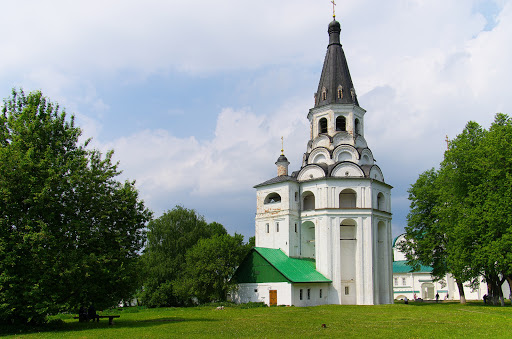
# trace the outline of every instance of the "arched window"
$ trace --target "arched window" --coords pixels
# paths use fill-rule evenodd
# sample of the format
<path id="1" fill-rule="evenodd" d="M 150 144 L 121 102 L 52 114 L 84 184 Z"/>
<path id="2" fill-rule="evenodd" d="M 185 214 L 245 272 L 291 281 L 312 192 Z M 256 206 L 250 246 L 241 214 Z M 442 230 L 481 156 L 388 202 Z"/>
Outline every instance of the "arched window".
<path id="1" fill-rule="evenodd" d="M 336 119 L 336 131 L 346 131 L 346 118 L 342 116 L 338 116 Z"/>
<path id="2" fill-rule="evenodd" d="M 385 199 L 383 193 L 379 192 L 377 196 L 377 209 L 383 211 L 385 210 Z"/>
<path id="3" fill-rule="evenodd" d="M 339 198 L 339 208 L 356 208 L 356 200 L 357 196 L 355 191 L 351 189 L 345 189 L 340 193 Z"/>
<path id="4" fill-rule="evenodd" d="M 360 133 L 360 124 L 359 119 L 356 118 L 355 121 L 355 126 L 354 131 L 356 135 L 359 135 Z"/>
<path id="5" fill-rule="evenodd" d="M 271 193 L 267 195 L 264 201 L 264 204 L 274 203 L 278 203 L 281 202 L 281 196 L 277 193 Z"/>
<path id="6" fill-rule="evenodd" d="M 325 118 L 321 118 L 319 121 L 319 133 L 327 133 L 327 119 Z"/>
<path id="7" fill-rule="evenodd" d="M 315 208 L 315 197 L 313 193 L 311 192 L 305 192 L 303 195 L 303 210 L 314 210 Z"/>
<path id="8" fill-rule="evenodd" d="M 338 87 L 337 94 L 337 98 L 340 99 L 344 98 L 343 97 L 343 89 L 341 85 L 339 86 Z"/>
<path id="9" fill-rule="evenodd" d="M 326 100 L 327 99 L 326 96 L 326 90 L 325 87 L 322 91 L 322 100 Z"/>

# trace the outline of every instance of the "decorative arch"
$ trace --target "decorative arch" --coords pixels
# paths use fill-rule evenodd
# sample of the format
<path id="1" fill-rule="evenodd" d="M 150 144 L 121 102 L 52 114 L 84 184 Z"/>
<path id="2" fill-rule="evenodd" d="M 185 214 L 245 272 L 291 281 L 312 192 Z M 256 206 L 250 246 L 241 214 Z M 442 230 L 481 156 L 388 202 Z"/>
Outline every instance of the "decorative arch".
<path id="1" fill-rule="evenodd" d="M 356 163 L 357 162 L 359 158 L 359 154 L 357 151 L 357 149 L 350 145 L 341 145 L 337 147 L 336 148 L 333 153 L 333 158 L 336 162 L 349 161 Z"/>
<path id="2" fill-rule="evenodd" d="M 378 166 L 374 164 L 370 170 L 370 171 L 369 175 L 371 179 L 377 180 L 383 182 L 384 182 L 384 178 L 382 172 Z"/>
<path id="3" fill-rule="evenodd" d="M 308 163 L 322 163 L 320 162 L 326 163 L 332 158 L 328 149 L 323 147 L 322 147 L 314 149 L 310 154 L 308 158 L 312 160 Z M 322 157 L 324 158 L 322 160 L 321 156 Z"/>
<path id="4" fill-rule="evenodd" d="M 272 192 L 267 195 L 264 200 L 264 204 L 280 203 L 281 201 L 281 197 L 278 193 L 274 192 Z"/>
<path id="5" fill-rule="evenodd" d="M 362 150 L 360 156 L 360 164 L 363 165 L 373 165 L 374 160 L 373 159 L 373 155 L 370 149 L 366 148 Z"/>
<path id="6" fill-rule="evenodd" d="M 330 143 L 330 139 L 328 135 L 324 134 L 320 134 L 314 139 L 311 145 L 311 148 L 314 149 L 320 147 L 325 147 L 325 148 L 329 147 Z"/>
<path id="7" fill-rule="evenodd" d="M 354 190 L 350 189 L 345 189 L 340 192 L 339 197 L 339 207 L 340 209 L 347 208 L 356 208 L 357 200 L 357 194 Z"/>
<path id="8" fill-rule="evenodd" d="M 310 164 L 306 166 L 299 172 L 297 178 L 299 181 L 303 181 L 321 178 L 325 177 L 325 172 L 323 168 L 316 164 Z"/>
<path id="9" fill-rule="evenodd" d="M 314 210 L 315 208 L 315 196 L 311 191 L 307 191 L 302 194 L 302 210 L 306 211 L 309 210 Z"/>
<path id="10" fill-rule="evenodd" d="M 341 162 L 335 166 L 331 173 L 331 176 L 336 177 L 364 177 L 364 173 L 362 169 L 356 164 L 351 162 Z"/>

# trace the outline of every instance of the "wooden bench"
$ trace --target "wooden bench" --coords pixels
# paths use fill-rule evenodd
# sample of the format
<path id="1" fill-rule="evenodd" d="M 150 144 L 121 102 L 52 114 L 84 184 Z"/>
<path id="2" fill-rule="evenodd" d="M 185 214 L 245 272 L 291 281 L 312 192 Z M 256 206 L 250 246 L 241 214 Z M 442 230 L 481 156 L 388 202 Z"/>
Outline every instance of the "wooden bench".
<path id="1" fill-rule="evenodd" d="M 118 318 L 121 316 L 119 315 L 99 315 L 92 318 L 92 319 L 94 323 L 94 318 L 96 318 L 98 323 L 100 318 L 109 318 L 109 325 L 111 325 L 113 324 L 113 320 L 114 318 Z M 79 316 L 75 316 L 74 319 L 80 319 L 80 317 Z M 90 320 L 89 318 L 86 320 Z"/>

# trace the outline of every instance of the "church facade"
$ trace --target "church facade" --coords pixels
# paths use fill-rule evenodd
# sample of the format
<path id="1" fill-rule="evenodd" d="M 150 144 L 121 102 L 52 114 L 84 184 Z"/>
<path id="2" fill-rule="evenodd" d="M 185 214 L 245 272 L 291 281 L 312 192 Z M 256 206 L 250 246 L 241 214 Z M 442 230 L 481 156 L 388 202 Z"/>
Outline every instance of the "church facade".
<path id="1" fill-rule="evenodd" d="M 329 41 L 314 106 L 309 112 L 310 134 L 300 170 L 288 173 L 289 163 L 283 151 L 277 160 L 277 176 L 256 186 L 257 208 L 255 223 L 256 246 L 243 261 L 233 278 L 240 284 L 233 300 L 239 302 L 264 302 L 269 304 L 305 306 L 327 304 L 351 304 L 364 305 L 385 304 L 393 302 L 391 228 L 391 186 L 386 183 L 381 169 L 375 164 L 375 159 L 365 139 L 365 110 L 360 107 L 340 40 L 341 25 L 335 19 L 328 25 Z"/>

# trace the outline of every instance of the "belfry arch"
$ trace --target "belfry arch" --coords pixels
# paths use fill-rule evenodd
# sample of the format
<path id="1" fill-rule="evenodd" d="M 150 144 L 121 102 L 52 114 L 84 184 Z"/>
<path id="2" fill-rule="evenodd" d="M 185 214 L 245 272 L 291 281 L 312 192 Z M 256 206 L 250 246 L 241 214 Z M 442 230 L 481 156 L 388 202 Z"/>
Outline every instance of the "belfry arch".
<path id="1" fill-rule="evenodd" d="M 347 208 L 356 208 L 357 195 L 355 191 L 351 189 L 345 189 L 339 193 L 339 207 L 340 209 Z"/>

